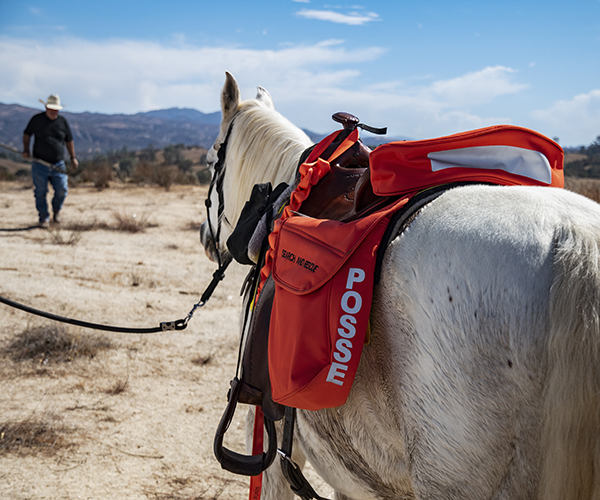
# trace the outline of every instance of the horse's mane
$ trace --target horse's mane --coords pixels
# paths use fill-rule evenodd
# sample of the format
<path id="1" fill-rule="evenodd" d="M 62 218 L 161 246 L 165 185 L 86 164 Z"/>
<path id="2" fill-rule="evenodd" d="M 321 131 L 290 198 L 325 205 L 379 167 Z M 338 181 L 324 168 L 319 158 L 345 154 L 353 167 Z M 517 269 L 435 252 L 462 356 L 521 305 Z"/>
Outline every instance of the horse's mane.
<path id="1" fill-rule="evenodd" d="M 254 183 L 270 182 L 274 188 L 281 182 L 291 183 L 294 178 L 297 163 L 303 151 L 312 143 L 306 134 L 273 109 L 256 100 L 248 100 L 242 102 L 235 116 L 233 130 L 227 146 L 226 158 L 227 172 L 224 189 L 226 193 L 226 216 L 233 225 L 237 224 L 237 219 L 250 195 Z"/>

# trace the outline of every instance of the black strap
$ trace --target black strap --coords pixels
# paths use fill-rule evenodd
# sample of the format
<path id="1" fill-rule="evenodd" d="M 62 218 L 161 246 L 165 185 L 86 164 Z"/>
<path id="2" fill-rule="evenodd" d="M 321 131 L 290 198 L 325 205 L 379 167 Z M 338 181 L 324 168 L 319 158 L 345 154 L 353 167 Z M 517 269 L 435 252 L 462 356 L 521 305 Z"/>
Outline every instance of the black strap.
<path id="1" fill-rule="evenodd" d="M 209 186 L 208 194 L 205 203 L 207 211 L 207 221 L 211 238 L 217 248 L 220 238 L 221 228 L 221 222 L 224 211 L 224 198 L 223 187 L 225 168 L 225 163 L 226 151 L 230 136 L 233 129 L 234 119 L 229 126 L 226 136 L 217 153 L 217 161 L 214 167 L 213 177 Z M 216 233 L 212 224 L 210 216 L 210 209 L 212 205 L 211 198 L 213 189 L 216 189 L 218 197 L 217 218 L 217 224 Z M 219 269 L 222 265 L 220 252 L 216 247 L 216 253 Z"/>
<path id="2" fill-rule="evenodd" d="M 135 333 L 146 334 L 172 330 L 183 330 L 187 326 L 182 319 L 172 322 L 162 322 L 159 327 L 147 328 L 137 328 L 119 327 L 92 323 L 56 315 L 30 307 L 0 296 L 0 302 L 10 306 L 24 311 L 28 313 L 47 318 L 56 321 L 70 324 L 86 328 L 101 330 L 120 333 Z"/>
<path id="3" fill-rule="evenodd" d="M 327 500 L 317 494 L 303 474 L 300 468 L 291 460 L 293 441 L 293 437 L 295 422 L 296 408 L 286 407 L 282 443 L 281 447 L 278 451 L 281 457 L 280 461 L 283 474 L 286 478 L 293 492 L 304 500 Z"/>
<path id="4" fill-rule="evenodd" d="M 158 327 L 143 328 L 120 327 L 88 322 L 57 315 L 30 307 L 0 296 L 0 302 L 28 313 L 43 317 L 60 322 L 91 329 L 120 333 L 148 334 L 162 332 L 185 330 L 196 309 L 205 305 L 214 291 L 219 282 L 224 278 L 226 269 L 232 260 L 229 256 L 213 274 L 213 279 L 202 295 L 200 301 L 196 303 L 185 318 L 174 321 L 165 322 L 161 322 Z"/>

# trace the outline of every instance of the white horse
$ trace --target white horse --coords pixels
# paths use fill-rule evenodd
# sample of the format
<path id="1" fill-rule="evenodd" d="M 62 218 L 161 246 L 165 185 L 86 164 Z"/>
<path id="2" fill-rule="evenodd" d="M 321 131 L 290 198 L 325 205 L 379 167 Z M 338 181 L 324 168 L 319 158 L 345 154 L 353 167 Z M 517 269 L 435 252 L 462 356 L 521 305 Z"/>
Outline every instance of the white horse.
<path id="1" fill-rule="evenodd" d="M 380 284 L 376 286 L 371 315 L 371 343 L 365 346 L 349 399 L 344 406 L 327 410 L 298 412 L 296 437 L 301 449 L 294 459 L 301 464 L 305 457 L 334 490 L 337 499 L 377 499 L 546 500 L 600 499 L 600 206 L 578 194 L 555 188 L 474 185 L 452 189 L 425 207 L 406 231 L 391 243 L 384 259 Z M 208 157 L 212 163 L 234 117 L 225 158 L 223 229 L 218 247 L 224 253 L 225 241 L 255 183 L 293 181 L 299 156 L 310 142 L 304 134 L 275 111 L 270 95 L 260 87 L 256 99 L 241 102 L 238 84 L 229 73 L 221 95 L 223 118 L 220 135 Z M 262 492 L 265 500 L 293 497 L 276 463 L 267 470 Z M 215 195 L 209 217 L 216 225 L 218 204 Z M 201 236 L 207 250 L 211 248 L 206 229 Z"/>

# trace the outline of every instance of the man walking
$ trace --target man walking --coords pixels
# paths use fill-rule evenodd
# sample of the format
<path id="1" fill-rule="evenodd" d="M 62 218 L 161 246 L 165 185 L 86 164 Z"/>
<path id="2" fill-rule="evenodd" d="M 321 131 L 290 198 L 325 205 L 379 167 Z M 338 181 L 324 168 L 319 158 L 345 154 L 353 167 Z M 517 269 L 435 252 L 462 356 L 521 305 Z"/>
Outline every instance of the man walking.
<path id="1" fill-rule="evenodd" d="M 55 192 L 52 200 L 53 220 L 56 224 L 60 223 L 60 213 L 68 191 L 68 177 L 64 157 L 65 144 L 72 163 L 77 168 L 78 163 L 75 153 L 73 138 L 69 124 L 63 116 L 59 116 L 59 112 L 62 108 L 59 96 L 55 94 L 49 96 L 47 102 L 39 101 L 46 106 L 45 112 L 37 114 L 31 118 L 24 132 L 23 139 L 23 156 L 31 159 L 30 148 L 31 137 L 35 136 L 33 151 L 32 174 L 36 207 L 39 218 L 39 226 L 45 228 L 49 226 L 49 214 L 47 201 L 48 181 L 52 186 Z M 35 161 L 37 159 L 43 160 L 53 166 L 51 167 Z"/>

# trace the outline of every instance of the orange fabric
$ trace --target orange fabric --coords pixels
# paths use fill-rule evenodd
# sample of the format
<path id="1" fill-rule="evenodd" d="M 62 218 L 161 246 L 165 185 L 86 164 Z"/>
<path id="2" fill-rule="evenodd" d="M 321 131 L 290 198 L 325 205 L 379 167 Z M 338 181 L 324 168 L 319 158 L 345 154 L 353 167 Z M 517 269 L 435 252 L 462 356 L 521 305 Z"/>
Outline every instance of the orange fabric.
<path id="1" fill-rule="evenodd" d="M 287 406 L 312 410 L 343 405 L 346 401 L 357 369 L 366 335 L 371 305 L 377 249 L 392 213 L 406 203 L 410 196 L 406 196 L 386 209 L 349 223 L 293 216 L 281 224 L 272 244 L 275 257 L 272 270 L 276 288 L 271 318 L 268 353 L 273 400 Z"/>
<path id="2" fill-rule="evenodd" d="M 564 184 L 564 175 L 563 171 L 564 153 L 558 144 L 537 132 L 524 128 L 506 125 L 498 125 L 429 140 L 392 142 L 378 147 L 370 154 L 371 180 L 375 194 L 382 196 L 396 195 L 433 186 L 458 181 L 474 181 L 506 185 L 543 185 L 562 188 Z M 435 171 L 432 168 L 431 156 L 437 152 L 446 151 L 457 152 L 462 149 L 487 147 L 492 146 L 506 146 L 541 153 L 548 161 L 551 176 L 548 183 L 533 178 L 499 169 L 466 168 L 451 168 Z"/>
<path id="3" fill-rule="evenodd" d="M 265 258 L 265 263 L 261 270 L 261 282 L 258 288 L 257 295 L 259 294 L 265 281 L 271 272 L 273 257 L 273 244 L 280 227 L 283 222 L 299 210 L 304 200 L 306 200 L 310 194 L 312 187 L 318 183 L 322 177 L 328 173 L 330 169 L 330 163 L 319 157 L 334 140 L 340 132 L 338 131 L 331 134 L 321 141 L 313 150 L 305 162 L 299 168 L 299 173 L 301 177 L 300 183 L 292 193 L 290 198 L 290 202 L 284 209 L 281 216 L 274 224 L 274 228 L 272 232 L 269 236 L 269 248 L 266 253 Z M 356 128 L 338 147 L 331 156 L 330 160 L 335 159 L 353 145 L 358 139 L 358 131 Z"/>

